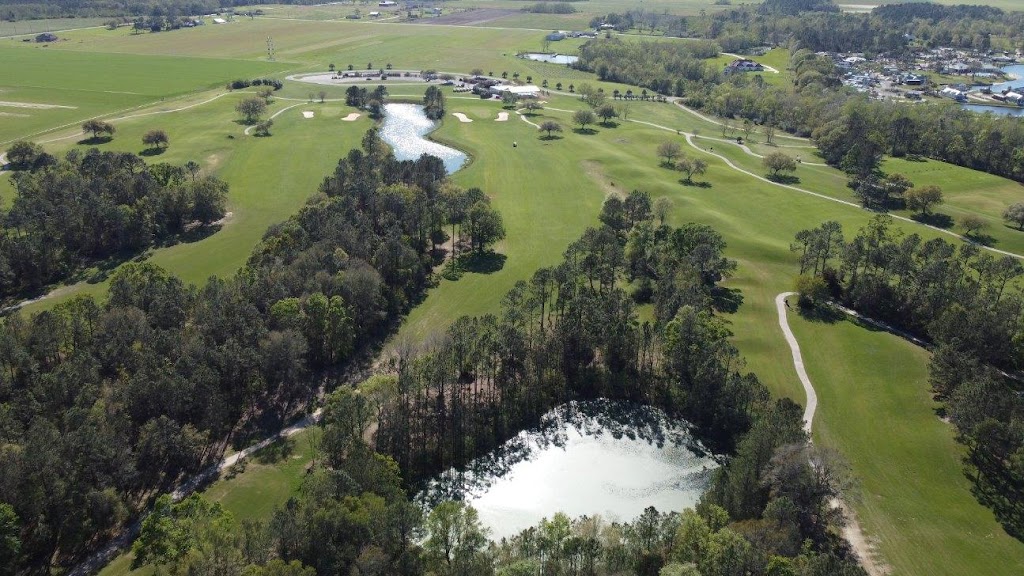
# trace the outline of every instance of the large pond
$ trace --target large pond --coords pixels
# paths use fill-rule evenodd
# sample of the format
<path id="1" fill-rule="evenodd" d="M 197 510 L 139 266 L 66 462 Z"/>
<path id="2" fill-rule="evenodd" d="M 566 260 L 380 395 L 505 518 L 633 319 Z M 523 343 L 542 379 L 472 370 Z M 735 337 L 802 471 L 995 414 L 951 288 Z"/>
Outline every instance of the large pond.
<path id="1" fill-rule="evenodd" d="M 579 56 L 559 54 L 539 53 L 527 53 L 522 55 L 528 59 L 543 62 L 559 64 L 571 64 L 576 62 L 579 60 Z"/>
<path id="2" fill-rule="evenodd" d="M 607 400 L 565 404 L 546 414 L 537 428 L 521 432 L 498 450 L 475 460 L 464 471 L 449 470 L 430 484 L 417 498 L 427 505 L 446 499 L 464 499 L 479 511 L 481 522 L 490 528 L 493 540 L 511 536 L 560 511 L 572 517 L 598 514 L 609 520 L 631 520 L 651 505 L 662 511 L 680 511 L 694 505 L 708 486 L 712 472 L 719 464 L 692 436 L 687 422 L 670 420 L 661 410 Z"/>
<path id="3" fill-rule="evenodd" d="M 453 173 L 464 165 L 468 158 L 466 154 L 458 150 L 424 138 L 437 127 L 437 123 L 426 117 L 422 106 L 414 104 L 393 103 L 384 105 L 384 121 L 379 136 L 392 148 L 397 159 L 402 160 L 414 160 L 425 154 L 436 156 L 442 160 L 448 173 Z"/>

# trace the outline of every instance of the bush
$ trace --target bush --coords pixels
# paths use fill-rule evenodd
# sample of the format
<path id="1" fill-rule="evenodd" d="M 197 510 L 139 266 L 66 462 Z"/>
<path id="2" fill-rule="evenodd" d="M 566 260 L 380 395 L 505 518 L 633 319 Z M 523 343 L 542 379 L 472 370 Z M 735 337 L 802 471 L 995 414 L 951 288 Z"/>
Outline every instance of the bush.
<path id="1" fill-rule="evenodd" d="M 819 276 L 813 275 L 799 275 L 795 281 L 795 291 L 799 293 L 799 305 L 804 308 L 811 308 L 826 301 L 829 296 L 829 288 L 824 279 Z"/>

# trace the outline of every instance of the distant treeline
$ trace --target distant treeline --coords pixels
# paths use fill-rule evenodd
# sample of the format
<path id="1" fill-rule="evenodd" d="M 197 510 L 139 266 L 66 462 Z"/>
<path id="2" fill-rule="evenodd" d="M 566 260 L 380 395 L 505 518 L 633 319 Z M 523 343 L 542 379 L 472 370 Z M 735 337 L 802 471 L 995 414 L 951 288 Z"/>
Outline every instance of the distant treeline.
<path id="1" fill-rule="evenodd" d="M 319 387 L 336 385 L 324 376 L 345 367 L 354 354 L 378 344 L 403 314 L 419 301 L 430 283 L 434 249 L 471 197 L 483 204 L 479 190 L 471 194 L 447 184 L 441 160 L 426 156 L 414 161 L 397 161 L 372 130 L 364 139 L 363 149 L 350 152 L 297 215 L 270 229 L 240 272 L 229 279 L 212 279 L 200 288 L 189 286 L 149 263 L 131 263 L 114 272 L 107 297 L 101 303 L 83 295 L 28 317 L 15 313 L 0 321 L 0 502 L 9 505 L 12 521 L 0 503 L 0 558 L 11 571 L 47 572 L 51 565 L 67 566 L 104 543 L 158 494 L 172 488 L 178 479 L 219 458 L 234 438 L 243 442 L 263 426 L 276 426 L 307 406 Z M 134 184 L 152 178 L 127 155 L 85 154 L 35 175 L 16 176 L 68 182 L 56 207 L 41 203 L 25 217 L 46 216 L 48 234 L 62 239 L 84 231 L 102 236 L 118 230 L 102 219 L 105 202 L 73 184 L 77 178 L 104 176 L 106 194 L 132 195 Z M 190 174 L 179 188 L 168 188 L 170 202 L 191 188 Z M 141 227 L 148 221 L 138 213 L 125 220 Z M 27 231 L 7 233 L 8 243 L 29 235 Z M 9 556 L 8 543 L 18 550 Z"/>
<path id="2" fill-rule="evenodd" d="M 538 2 L 523 8 L 523 11 L 534 13 L 569 14 L 577 12 L 576 8 L 570 4 L 564 1 L 559 1 L 557 2 Z"/>
<path id="3" fill-rule="evenodd" d="M 880 6 L 867 14 L 841 13 L 830 1 L 806 0 L 780 0 L 756 5 L 735 7 L 698 16 L 679 16 L 639 9 L 599 16 L 591 20 L 591 26 L 610 24 L 620 31 L 660 32 L 668 36 L 699 38 L 717 41 L 726 51 L 737 52 L 761 46 L 793 45 L 815 51 L 869 52 L 903 52 L 915 42 L 928 47 L 942 46 L 985 50 L 992 48 L 1015 50 L 1024 46 L 1024 11 L 1006 12 L 999 9 L 979 6 L 942 6 L 930 3 L 912 2 Z"/>
<path id="4" fill-rule="evenodd" d="M 924 240 L 916 234 L 905 235 L 892 227 L 890 216 L 879 215 L 847 241 L 839 224 L 832 221 L 798 234 L 792 248 L 801 255 L 801 273 L 820 278 L 822 287 L 837 300 L 869 317 L 881 320 L 932 343 L 935 347 L 930 367 L 932 390 L 945 404 L 944 411 L 959 433 L 959 438 L 967 447 L 967 474 L 975 483 L 975 497 L 991 508 L 1010 535 L 1024 539 L 1024 402 L 1019 374 L 1024 365 L 1024 298 L 1019 284 L 1024 274 L 1024 266 L 1013 256 L 996 257 L 970 243 L 955 245 L 941 239 Z"/>
<path id="5" fill-rule="evenodd" d="M 193 16 L 209 14 L 232 8 L 260 4 L 257 0 L 49 0 L 45 2 L 20 0 L 0 0 L 0 20 L 18 20 L 52 18 L 89 17 L 127 17 L 150 16 L 175 18 L 181 16 Z M 321 0 L 280 0 L 280 4 L 319 4 Z"/>

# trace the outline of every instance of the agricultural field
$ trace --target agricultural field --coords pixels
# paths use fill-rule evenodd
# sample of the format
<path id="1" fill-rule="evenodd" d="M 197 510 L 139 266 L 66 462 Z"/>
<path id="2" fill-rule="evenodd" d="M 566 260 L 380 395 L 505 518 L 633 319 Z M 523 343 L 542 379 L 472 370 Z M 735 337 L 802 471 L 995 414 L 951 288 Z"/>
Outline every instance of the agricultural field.
<path id="1" fill-rule="evenodd" d="M 230 184 L 229 215 L 216 233 L 197 241 L 154 249 L 147 258 L 193 284 L 235 273 L 268 227 L 295 212 L 372 123 L 365 116 L 347 124 L 339 120 L 353 110 L 339 102 L 345 87 L 324 87 L 327 102 L 309 101 L 322 87 L 288 80 L 267 113 L 275 116 L 272 137 L 246 136 L 233 107 L 247 92 L 225 92 L 225 80 L 326 70 L 327 64 L 438 70 L 465 73 L 475 68 L 567 83 L 588 81 L 609 91 L 626 86 L 598 83 L 588 74 L 558 66 L 515 59 L 515 51 L 540 49 L 538 31 L 333 21 L 333 7 L 318 7 L 300 21 L 302 7 L 269 7 L 266 17 L 189 30 L 135 35 L 126 30 L 85 29 L 61 34 L 63 41 L 48 48 L 0 42 L 0 57 L 17 68 L 0 80 L 0 99 L 65 107 L 20 109 L 0 106 L 0 113 L 17 113 L 0 121 L 0 142 L 37 134 L 53 154 L 84 146 L 78 124 L 85 118 L 102 114 L 117 126 L 115 138 L 100 149 L 139 152 L 141 135 L 152 127 L 167 130 L 171 147 L 151 161 L 179 164 L 192 160 Z M 498 103 L 446 92 L 448 113 L 433 137 L 468 153 L 472 161 L 452 178 L 459 185 L 484 189 L 503 216 L 508 237 L 496 247 L 503 258 L 496 270 L 469 272 L 457 281 L 442 280 L 406 319 L 392 343 L 420 341 L 446 328 L 457 316 L 496 312 L 506 291 L 540 267 L 555 264 L 568 244 L 594 223 L 606 196 L 640 189 L 672 201 L 671 223 L 700 222 L 717 228 L 728 241 L 727 255 L 739 262 L 736 274 L 725 283 L 741 304 L 729 318 L 735 342 L 753 371 L 778 395 L 805 401 L 777 323 L 774 296 L 791 288 L 798 268 L 789 246 L 796 232 L 828 220 L 840 221 L 849 236 L 874 214 L 831 199 L 853 202 L 844 174 L 820 165 L 808 142 L 779 134 L 776 148 L 754 132 L 745 140 L 750 152 L 724 140 L 721 126 L 671 104 L 633 102 L 628 118 L 583 134 L 572 130 L 571 113 L 584 105 L 571 95 L 552 95 L 538 114 L 497 123 Z M 847 321 L 826 324 L 794 319 L 793 324 L 821 399 L 815 441 L 844 453 L 861 485 L 852 506 L 884 561 L 898 574 L 997 574 L 1024 566 L 1024 544 L 1010 538 L 970 493 L 952 428 L 936 417 L 926 378 L 928 353 L 900 339 Z M 917 185 L 940 184 L 947 202 L 936 210 L 956 220 L 970 213 L 986 219 L 993 247 L 1024 254 L 1024 234 L 1002 225 L 1001 210 L 1021 196 L 1018 183 L 934 161 L 917 162 L 889 159 L 882 169 L 907 175 Z M 253 462 L 245 472 L 212 485 L 205 494 L 223 503 L 236 518 L 262 518 L 297 489 L 311 454 L 302 436 L 282 465 Z M 708 174 L 695 178 L 700 185 L 682 185 L 679 173 L 660 166 L 655 148 L 667 139 L 679 142 L 687 153 L 708 161 Z M 796 190 L 764 181 L 759 154 L 778 149 L 802 157 Z M 38 311 L 75 294 L 103 295 L 107 271 L 94 270 L 91 278 L 29 308 Z M 542 140 L 533 124 L 553 119 L 566 129 L 558 139 Z M 918 223 L 899 221 L 896 226 L 906 232 L 959 241 Z M 759 60 L 784 72 L 786 53 L 777 49 Z M 423 85 L 393 86 L 393 95 L 420 98 Z M 108 576 L 127 573 L 129 561 L 122 557 L 103 573 Z M 274 37 L 276 62 L 266 62 L 266 36 Z M 710 2 L 684 2 L 680 10 L 710 9 Z M 9 206 L 10 181 L 0 178 L 0 195 Z M 590 2 L 586 10 L 615 9 L 612 2 Z M 463 112 L 473 123 L 455 121 L 450 112 Z M 477 2 L 502 9 L 518 2 Z M 690 147 L 683 132 L 697 134 Z"/>

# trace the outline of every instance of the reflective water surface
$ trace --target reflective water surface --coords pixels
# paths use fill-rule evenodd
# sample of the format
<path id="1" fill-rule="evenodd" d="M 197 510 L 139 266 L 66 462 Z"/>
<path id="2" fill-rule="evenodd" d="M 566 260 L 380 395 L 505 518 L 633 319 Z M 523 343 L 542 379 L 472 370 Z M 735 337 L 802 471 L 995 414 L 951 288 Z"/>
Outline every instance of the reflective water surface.
<path id="1" fill-rule="evenodd" d="M 631 520 L 651 505 L 662 511 L 680 511 L 695 504 L 709 484 L 711 472 L 719 463 L 692 438 L 686 421 L 671 420 L 661 410 L 630 404 L 603 400 L 565 404 L 546 414 L 540 426 L 522 432 L 507 442 L 502 448 L 475 460 L 463 471 L 449 470 L 434 481 L 417 498 L 428 505 L 442 499 L 463 497 L 479 511 L 481 520 L 489 528 L 494 539 L 511 536 L 560 510 L 572 517 L 598 514 L 609 520 Z"/>
<path id="2" fill-rule="evenodd" d="M 579 58 L 578 56 L 559 54 L 535 53 L 526 53 L 523 56 L 529 59 L 537 61 L 559 64 L 568 64 L 575 63 Z"/>
<path id="3" fill-rule="evenodd" d="M 392 148 L 397 159 L 402 160 L 414 160 L 425 154 L 436 156 L 442 160 L 448 173 L 453 173 L 464 165 L 468 158 L 466 154 L 458 150 L 424 138 L 437 127 L 437 123 L 427 118 L 422 106 L 414 104 L 393 103 L 384 105 L 384 121 L 379 136 Z"/>

